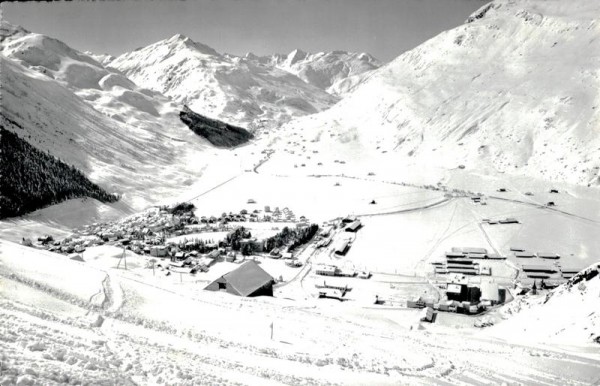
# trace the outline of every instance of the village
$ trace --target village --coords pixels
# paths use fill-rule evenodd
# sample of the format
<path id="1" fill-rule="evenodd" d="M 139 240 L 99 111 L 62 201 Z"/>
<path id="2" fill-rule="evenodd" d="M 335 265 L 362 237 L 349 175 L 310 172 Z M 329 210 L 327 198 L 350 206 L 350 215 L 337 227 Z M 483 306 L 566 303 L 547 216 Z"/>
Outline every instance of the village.
<path id="1" fill-rule="evenodd" d="M 560 255 L 552 252 L 532 252 L 520 247 L 511 247 L 509 256 L 482 247 L 453 246 L 440 257 L 432 256 L 422 273 L 390 271 L 372 264 L 366 256 L 358 256 L 350 252 L 365 225 L 360 216 L 350 215 L 316 224 L 304 216 L 297 216 L 291 209 L 259 204 L 250 197 L 246 202 L 248 209 L 220 214 L 200 215 L 192 203 L 156 207 L 115 222 L 90 224 L 75 230 L 70 237 L 58 241 L 47 235 L 39 237 L 34 244 L 29 238 L 21 241 L 25 245 L 63 254 L 73 260 L 92 264 L 106 255 L 112 258 L 103 268 L 136 269 L 153 277 L 244 297 L 271 296 L 301 300 L 334 301 L 384 309 L 424 309 L 423 321 L 435 322 L 439 312 L 480 315 L 511 301 L 517 295 L 531 291 L 551 289 L 563 283 L 581 269 L 560 263 Z M 446 199 L 464 199 L 475 205 L 487 205 L 489 198 L 480 193 L 454 191 L 445 193 Z M 520 225 L 522 221 L 513 217 L 481 217 L 479 227 L 497 224 L 508 226 Z"/>

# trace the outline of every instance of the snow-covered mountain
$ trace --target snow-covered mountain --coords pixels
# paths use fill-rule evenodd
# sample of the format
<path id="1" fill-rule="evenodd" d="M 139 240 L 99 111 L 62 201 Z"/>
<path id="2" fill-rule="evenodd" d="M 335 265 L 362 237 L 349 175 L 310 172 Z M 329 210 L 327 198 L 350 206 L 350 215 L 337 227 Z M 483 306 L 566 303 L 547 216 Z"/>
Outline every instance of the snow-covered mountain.
<path id="1" fill-rule="evenodd" d="M 519 174 L 545 179 L 596 186 L 600 184 L 600 42 L 600 2 L 580 0 L 569 2 L 530 0 L 517 1 L 499 0 L 481 8 L 463 25 L 440 34 L 379 69 L 334 107 L 320 114 L 301 118 L 287 125 L 290 135 L 301 129 L 310 137 L 319 139 L 320 146 L 343 155 L 396 156 L 395 161 L 385 165 L 431 165 L 447 168 L 463 167 L 479 172 Z M 330 131 L 332 135 L 320 136 L 323 131 Z"/>
<path id="2" fill-rule="evenodd" d="M 250 53 L 246 54 L 245 59 L 264 64 L 269 64 L 294 74 L 306 82 L 335 95 L 342 96 L 350 89 L 349 85 L 354 85 L 364 78 L 367 73 L 380 67 L 381 63 L 372 56 L 366 53 L 355 53 L 343 51 L 320 52 L 315 54 L 296 49 L 286 55 L 279 54 L 259 57 Z"/>
<path id="3" fill-rule="evenodd" d="M 3 21 L 0 28 L 0 55 L 2 94 L 0 117 L 2 125 L 41 150 L 49 153 L 78 169 L 109 192 L 120 193 L 123 198 L 120 205 L 129 206 L 139 209 L 166 197 L 171 197 L 176 190 L 194 183 L 194 177 L 201 175 L 212 147 L 186 127 L 179 118 L 181 107 L 159 93 L 139 87 L 116 70 L 106 68 L 90 56 L 75 50 L 58 40 L 28 31 Z"/>
<path id="4" fill-rule="evenodd" d="M 319 88 L 305 82 L 293 74 L 259 62 L 219 53 L 210 47 L 193 41 L 189 38 L 179 34 L 170 38 L 132 52 L 123 54 L 110 63 L 112 67 L 117 68 L 138 84 L 162 93 L 206 116 L 220 119 L 243 126 L 257 127 L 262 124 L 276 126 L 294 116 L 300 116 L 319 112 L 333 105 L 338 99 Z"/>

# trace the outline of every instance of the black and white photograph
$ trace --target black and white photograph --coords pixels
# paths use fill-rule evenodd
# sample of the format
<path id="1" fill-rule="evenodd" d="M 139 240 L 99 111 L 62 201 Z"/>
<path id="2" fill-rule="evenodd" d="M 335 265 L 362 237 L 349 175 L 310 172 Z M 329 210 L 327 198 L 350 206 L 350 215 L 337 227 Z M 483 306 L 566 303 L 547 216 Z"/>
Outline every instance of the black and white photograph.
<path id="1" fill-rule="evenodd" d="M 600 385 L 600 0 L 84 0 L 78 1 L 3 1 L 0 5 L 0 385 Z"/>

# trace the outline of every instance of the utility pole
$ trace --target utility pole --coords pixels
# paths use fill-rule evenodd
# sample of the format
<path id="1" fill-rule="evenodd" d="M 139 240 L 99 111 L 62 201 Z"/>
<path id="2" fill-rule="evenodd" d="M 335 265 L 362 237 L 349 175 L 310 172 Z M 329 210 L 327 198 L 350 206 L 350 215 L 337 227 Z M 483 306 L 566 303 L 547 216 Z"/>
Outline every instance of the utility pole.
<path id="1" fill-rule="evenodd" d="M 123 252 L 121 257 L 116 268 L 119 269 L 122 260 L 124 263 L 124 269 L 127 270 L 126 257 L 126 250 L 124 246 L 123 248 Z"/>

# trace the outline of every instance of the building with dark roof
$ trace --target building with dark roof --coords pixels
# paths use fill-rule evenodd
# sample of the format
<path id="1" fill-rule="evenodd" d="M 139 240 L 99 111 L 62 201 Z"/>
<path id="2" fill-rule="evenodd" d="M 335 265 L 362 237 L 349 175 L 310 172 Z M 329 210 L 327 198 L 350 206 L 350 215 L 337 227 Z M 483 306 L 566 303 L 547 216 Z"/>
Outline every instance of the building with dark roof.
<path id="1" fill-rule="evenodd" d="M 356 232 L 360 229 L 362 225 L 360 221 L 358 220 L 356 220 L 346 226 L 345 229 L 346 232 Z"/>
<path id="2" fill-rule="evenodd" d="M 226 292 L 234 295 L 246 297 L 263 296 L 273 296 L 273 285 L 275 282 L 274 278 L 265 271 L 254 261 L 248 261 L 241 266 L 233 271 L 222 276 L 207 286 L 204 290 Z"/>

